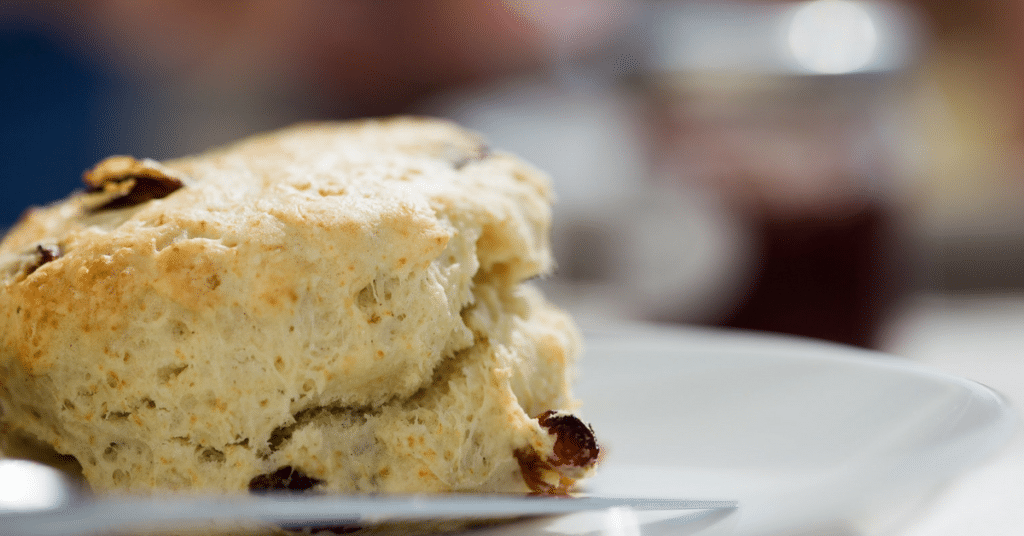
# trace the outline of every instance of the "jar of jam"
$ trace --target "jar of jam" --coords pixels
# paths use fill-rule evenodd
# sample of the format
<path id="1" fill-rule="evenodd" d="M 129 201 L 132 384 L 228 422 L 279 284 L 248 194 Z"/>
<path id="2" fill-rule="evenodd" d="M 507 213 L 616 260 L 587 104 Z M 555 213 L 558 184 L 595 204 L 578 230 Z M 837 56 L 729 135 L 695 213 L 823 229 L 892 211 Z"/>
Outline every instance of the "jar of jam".
<path id="1" fill-rule="evenodd" d="M 651 181 L 696 190 L 716 200 L 742 229 L 750 249 L 737 294 L 712 318 L 667 314 L 662 320 L 696 322 L 806 336 L 866 347 L 877 345 L 887 318 L 910 284 L 908 249 L 903 241 L 903 175 L 906 169 L 905 132 L 911 127 L 901 105 L 900 88 L 913 56 L 915 34 L 912 15 L 885 4 L 835 0 L 793 3 L 660 3 L 649 18 L 649 63 L 641 82 L 651 140 Z"/>

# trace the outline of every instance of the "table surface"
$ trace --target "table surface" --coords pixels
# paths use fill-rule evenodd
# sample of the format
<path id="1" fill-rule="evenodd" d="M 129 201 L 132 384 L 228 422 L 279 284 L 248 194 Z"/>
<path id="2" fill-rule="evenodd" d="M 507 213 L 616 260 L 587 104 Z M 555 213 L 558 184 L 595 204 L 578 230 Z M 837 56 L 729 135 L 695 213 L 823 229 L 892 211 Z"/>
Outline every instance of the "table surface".
<path id="1" fill-rule="evenodd" d="M 1020 414 L 1024 403 L 1024 294 L 1016 295 L 952 296 L 922 296 L 912 300 L 893 322 L 891 332 L 883 349 L 927 366 L 979 382 L 1003 394 Z M 898 533 L 907 536 L 960 536 L 968 534 L 1017 535 L 1024 531 L 1024 430 L 1019 429 L 1007 446 L 991 459 L 960 477 L 938 495 L 934 501 Z"/>

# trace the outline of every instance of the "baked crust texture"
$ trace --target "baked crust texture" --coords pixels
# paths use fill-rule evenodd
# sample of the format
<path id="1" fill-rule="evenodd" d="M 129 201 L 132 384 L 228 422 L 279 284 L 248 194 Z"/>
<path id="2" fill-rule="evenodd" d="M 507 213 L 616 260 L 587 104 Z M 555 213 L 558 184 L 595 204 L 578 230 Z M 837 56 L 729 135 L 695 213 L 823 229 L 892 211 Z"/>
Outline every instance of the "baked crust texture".
<path id="1" fill-rule="evenodd" d="M 513 156 L 489 150 L 480 138 L 447 122 L 423 118 L 395 118 L 342 123 L 303 124 L 192 157 L 160 162 L 113 156 L 85 174 L 87 189 L 53 205 L 28 211 L 0 244 L 0 437 L 7 451 L 41 443 L 77 460 L 88 483 L 97 490 L 241 490 L 260 488 L 278 469 L 292 467 L 317 489 L 360 492 L 461 491 L 531 492 L 515 453 L 526 448 L 548 458 L 558 437 L 536 420 L 545 410 L 574 408 L 569 384 L 581 340 L 570 319 L 524 282 L 552 269 L 548 240 L 551 192 L 545 175 Z"/>

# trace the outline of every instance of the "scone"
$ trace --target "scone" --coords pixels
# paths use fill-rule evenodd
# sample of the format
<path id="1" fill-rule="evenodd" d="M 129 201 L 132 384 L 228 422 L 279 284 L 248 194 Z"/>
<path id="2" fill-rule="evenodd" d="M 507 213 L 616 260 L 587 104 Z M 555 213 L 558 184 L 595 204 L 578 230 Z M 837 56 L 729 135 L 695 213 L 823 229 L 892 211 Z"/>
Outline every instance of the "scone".
<path id="1" fill-rule="evenodd" d="M 580 342 L 571 320 L 526 283 L 552 267 L 548 241 L 551 193 L 545 176 L 511 155 L 490 151 L 476 136 L 446 122 L 420 117 L 301 125 L 196 156 L 163 162 L 112 156 L 84 175 L 87 189 L 55 205 L 29 211 L 0 244 L 0 434 L 9 453 L 42 443 L 79 465 L 88 484 L 100 491 L 306 489 L 345 492 L 425 492 L 446 491 L 563 493 L 594 467 L 599 451 L 591 429 L 572 414 L 571 377 Z"/>

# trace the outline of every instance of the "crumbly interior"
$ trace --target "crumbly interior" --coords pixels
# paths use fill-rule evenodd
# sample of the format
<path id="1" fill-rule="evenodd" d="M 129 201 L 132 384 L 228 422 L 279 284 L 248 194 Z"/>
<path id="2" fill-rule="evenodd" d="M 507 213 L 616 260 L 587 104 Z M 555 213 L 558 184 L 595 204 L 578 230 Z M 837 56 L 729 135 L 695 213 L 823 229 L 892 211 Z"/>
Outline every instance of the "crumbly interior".
<path id="1" fill-rule="evenodd" d="M 448 123 L 424 119 L 400 118 L 349 123 L 302 125 L 193 157 L 163 162 L 138 161 L 102 163 L 88 178 L 90 189 L 49 207 L 31 210 L 0 244 L 0 439 L 9 451 L 26 444 L 43 444 L 78 463 L 87 482 L 96 490 L 247 490 L 259 476 L 292 467 L 317 489 L 340 491 L 530 491 L 515 453 L 527 448 L 549 458 L 557 438 L 535 419 L 546 410 L 573 408 L 569 386 L 580 339 L 570 320 L 523 282 L 551 269 L 548 241 L 550 190 L 545 176 L 513 156 L 489 151 L 479 138 Z"/>

